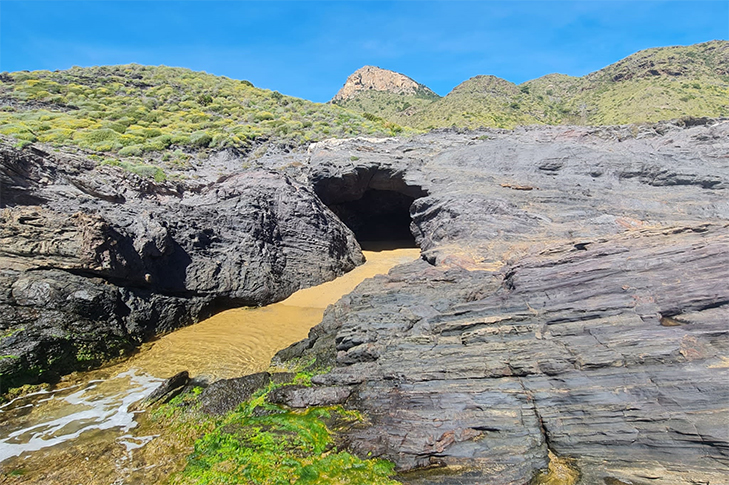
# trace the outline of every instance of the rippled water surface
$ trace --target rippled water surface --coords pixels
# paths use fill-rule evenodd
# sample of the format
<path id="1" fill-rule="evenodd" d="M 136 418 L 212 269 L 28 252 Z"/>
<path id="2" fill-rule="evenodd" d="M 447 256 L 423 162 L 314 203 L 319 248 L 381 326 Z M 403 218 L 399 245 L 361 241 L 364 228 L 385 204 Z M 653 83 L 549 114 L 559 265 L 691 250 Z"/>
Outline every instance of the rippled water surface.
<path id="1" fill-rule="evenodd" d="M 352 290 L 364 279 L 386 272 L 395 265 L 414 260 L 419 256 L 419 249 L 397 249 L 385 251 L 365 251 L 367 263 L 331 282 L 299 291 L 284 301 L 261 308 L 244 308 L 225 311 L 195 325 L 178 330 L 144 346 L 140 352 L 120 364 L 67 378 L 53 389 L 25 396 L 0 406 L 0 469 L 18 471 L 0 478 L 0 483 L 137 483 L 156 464 L 133 463 L 134 451 L 152 441 L 156 436 L 138 436 L 135 405 L 159 385 L 162 380 L 183 370 L 188 370 L 191 376 L 212 380 L 239 376 L 264 370 L 277 351 L 306 337 L 310 328 L 321 321 L 324 309 Z"/>

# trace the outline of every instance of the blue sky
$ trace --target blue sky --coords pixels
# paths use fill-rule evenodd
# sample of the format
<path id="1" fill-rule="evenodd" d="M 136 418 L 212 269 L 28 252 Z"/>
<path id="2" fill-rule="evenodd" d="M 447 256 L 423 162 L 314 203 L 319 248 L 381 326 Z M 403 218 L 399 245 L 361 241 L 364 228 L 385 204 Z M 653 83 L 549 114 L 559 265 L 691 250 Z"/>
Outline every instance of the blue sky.
<path id="1" fill-rule="evenodd" d="M 367 64 L 402 72 L 444 96 L 459 83 L 478 74 L 491 74 L 519 83 L 553 72 L 580 76 L 601 68 L 639 50 L 650 47 L 691 44 L 716 39 L 729 39 L 729 1 L 663 1 L 401 2 L 235 2 L 147 2 L 123 1 L 70 2 L 1 1 L 0 6 L 0 71 L 65 69 L 70 67 L 130 63 L 179 66 L 253 82 L 257 86 L 320 102 L 330 99 L 353 71 Z"/>

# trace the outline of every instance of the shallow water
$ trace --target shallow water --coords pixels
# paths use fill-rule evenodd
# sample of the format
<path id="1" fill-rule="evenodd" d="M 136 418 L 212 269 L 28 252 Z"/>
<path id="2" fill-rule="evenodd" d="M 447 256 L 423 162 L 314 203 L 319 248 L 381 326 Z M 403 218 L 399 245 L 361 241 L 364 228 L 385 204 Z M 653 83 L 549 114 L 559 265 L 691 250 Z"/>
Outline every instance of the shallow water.
<path id="1" fill-rule="evenodd" d="M 12 457 L 54 446 L 77 439 L 85 432 L 96 430 L 113 430 L 124 435 L 136 426 L 132 405 L 142 399 L 156 388 L 162 380 L 130 370 L 119 373 L 108 379 L 90 379 L 84 382 L 59 386 L 57 389 L 32 394 L 16 399 L 0 407 L 3 422 L 0 426 L 0 462 Z M 126 446 L 133 446 L 132 442 Z"/>
<path id="2" fill-rule="evenodd" d="M 393 266 L 416 259 L 419 255 L 419 249 L 398 249 L 387 251 L 364 251 L 367 263 L 332 281 L 298 291 L 284 301 L 259 308 L 242 308 L 225 311 L 197 324 L 178 330 L 155 341 L 151 347 L 132 358 L 129 364 L 142 372 L 157 377 L 168 377 L 182 370 L 189 370 L 191 377 L 202 377 L 211 380 L 234 377 L 261 371 L 268 367 L 270 360 L 277 351 L 306 337 L 311 327 L 320 322 L 325 308 L 353 290 L 362 281 L 377 274 L 387 273 Z"/>
<path id="3" fill-rule="evenodd" d="M 191 376 L 211 380 L 234 377 L 265 370 L 276 351 L 306 337 L 310 328 L 320 322 L 325 308 L 353 290 L 364 279 L 389 271 L 392 267 L 419 258 L 419 250 L 415 248 L 380 251 L 365 251 L 366 263 L 334 281 L 299 291 L 284 301 L 260 308 L 241 308 L 222 312 L 204 321 L 168 334 L 145 346 L 136 354 L 124 362 L 95 371 L 70 376 L 53 389 L 22 397 L 0 407 L 0 467 L 5 474 L 9 470 L 22 470 L 23 474 L 0 476 L 0 483 L 66 483 L 69 479 L 83 483 L 136 483 L 125 478 L 138 471 L 129 469 L 135 450 L 154 440 L 155 436 L 137 436 L 134 405 L 155 389 L 163 379 L 187 369 Z"/>

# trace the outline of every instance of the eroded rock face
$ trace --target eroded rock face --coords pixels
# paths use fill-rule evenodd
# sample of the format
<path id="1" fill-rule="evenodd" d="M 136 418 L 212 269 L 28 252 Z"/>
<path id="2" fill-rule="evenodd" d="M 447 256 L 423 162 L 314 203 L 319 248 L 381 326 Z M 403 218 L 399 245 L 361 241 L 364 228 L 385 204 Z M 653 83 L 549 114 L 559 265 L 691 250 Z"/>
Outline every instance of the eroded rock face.
<path id="1" fill-rule="evenodd" d="M 586 483 L 597 483 L 611 475 L 640 484 L 650 472 L 653 483 L 690 483 L 696 479 L 720 483 L 729 457 L 727 394 L 729 338 L 729 229 L 725 226 L 702 226 L 631 232 L 580 251 L 571 244 L 525 258 L 496 272 L 468 271 L 458 267 L 448 269 L 419 262 L 397 268 L 387 276 L 368 281 L 330 310 L 296 355 L 313 354 L 336 364 L 332 372 L 312 379 L 323 386 L 351 386 L 354 393 L 349 403 L 368 414 L 373 426 L 347 436 L 356 451 L 393 459 L 403 471 L 437 464 L 479 469 L 468 481 L 430 478 L 422 483 L 526 483 L 534 471 L 546 465 L 548 448 L 562 456 L 576 457 Z"/>
<path id="2" fill-rule="evenodd" d="M 1 389 L 95 365 L 124 353 L 148 337 L 192 323 L 220 308 L 245 305 L 262 305 L 285 298 L 298 289 L 328 281 L 360 264 L 364 260 L 354 236 L 309 189 L 279 174 L 260 169 L 226 175 L 215 181 L 156 183 L 113 167 L 98 166 L 83 157 L 41 151 L 37 146 L 18 151 L 4 143 L 0 147 L 0 319 Z"/>
<path id="3" fill-rule="evenodd" d="M 343 101 L 355 96 L 360 92 L 369 90 L 382 91 L 399 94 L 422 94 L 437 97 L 430 89 L 423 85 L 402 74 L 392 71 L 373 66 L 364 66 L 353 73 L 348 77 L 344 85 L 334 97 L 331 102 Z"/>
<path id="4" fill-rule="evenodd" d="M 441 131 L 407 139 L 329 141 L 312 145 L 307 152 L 273 153 L 255 162 L 267 169 L 236 173 L 199 183 L 161 184 L 138 180 L 76 158 L 53 164 L 50 157 L 32 151 L 10 152 L 0 173 L 10 212 L 4 214 L 3 261 L 13 261 L 0 275 L 0 303 L 9 333 L 0 342 L 29 356 L 72 355 L 81 341 L 103 342 L 94 332 L 112 337 L 116 351 L 137 335 L 146 335 L 204 313 L 216 297 L 232 304 L 272 299 L 303 282 L 314 282 L 356 263 L 351 236 L 323 206 L 354 202 L 369 191 L 393 191 L 413 198 L 410 226 L 424 258 L 367 281 L 331 308 L 306 339 L 278 353 L 278 361 L 314 357 L 331 371 L 312 378 L 314 388 L 283 388 L 273 398 L 294 407 L 341 401 L 368 414 L 370 425 L 350 430 L 343 439 L 356 453 L 393 459 L 406 483 L 525 485 L 548 462 L 550 452 L 574 459 L 585 485 L 725 483 L 729 462 L 729 374 L 729 168 L 729 122 L 702 119 L 642 126 L 604 127 L 533 127 L 507 131 Z M 225 403 L 239 403 L 245 390 L 219 384 Z M 29 251 L 24 242 L 41 236 L 54 241 Z M 63 325 L 80 328 L 83 339 L 70 340 Z M 3 360 L 12 373 L 30 367 Z M 35 221 L 57 221 L 58 233 Z M 426 477 L 406 473 L 434 466 Z M 45 265 L 32 266 L 31 254 Z"/>
<path id="5" fill-rule="evenodd" d="M 729 123 L 704 120 L 694 126 L 663 124 L 643 127 L 519 129 L 513 132 L 447 133 L 375 144 L 365 141 L 313 147 L 310 164 L 310 178 L 377 169 L 403 171 L 403 180 L 428 192 L 411 206 L 412 226 L 426 259 L 393 269 L 389 275 L 368 280 L 326 312 L 323 322 L 310 332 L 309 338 L 279 353 L 277 360 L 315 356 L 333 369 L 311 381 L 324 389 L 343 386 L 353 390 L 347 404 L 367 413 L 372 426 L 351 430 L 345 439 L 362 456 L 382 456 L 395 461 L 405 483 L 525 484 L 548 463 L 549 451 L 575 459 L 584 483 L 724 483 L 729 466 L 729 338 L 729 174 L 724 160 L 729 149 Z M 405 472 L 446 465 L 424 477 Z M 355 167 L 346 157 L 360 157 Z"/>

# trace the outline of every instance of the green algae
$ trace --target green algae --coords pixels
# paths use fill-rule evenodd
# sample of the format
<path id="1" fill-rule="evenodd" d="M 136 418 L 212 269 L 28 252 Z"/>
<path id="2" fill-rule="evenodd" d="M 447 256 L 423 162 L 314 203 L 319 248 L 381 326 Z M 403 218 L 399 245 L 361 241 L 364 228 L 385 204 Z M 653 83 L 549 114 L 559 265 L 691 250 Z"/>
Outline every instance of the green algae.
<path id="1" fill-rule="evenodd" d="M 362 459 L 336 447 L 336 436 L 338 432 L 363 422 L 364 418 L 359 412 L 345 409 L 341 406 L 326 406 L 295 410 L 269 403 L 266 398 L 272 390 L 283 385 L 272 382 L 235 410 L 220 418 L 211 417 L 199 411 L 198 389 L 184 393 L 153 411 L 151 417 L 174 432 L 189 435 L 198 434 L 183 469 L 170 477 L 170 483 L 205 485 L 232 484 L 276 485 L 283 484 L 353 484 L 394 485 L 399 483 L 391 478 L 394 474 L 394 463 L 379 459 Z M 297 372 L 292 383 L 307 384 L 311 377 L 311 372 Z"/>

